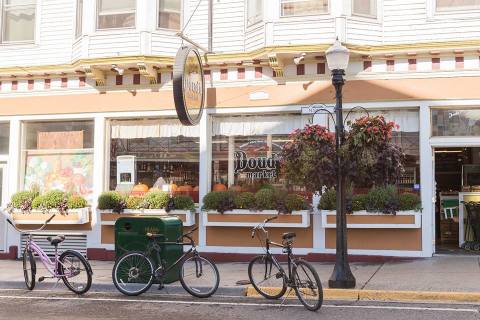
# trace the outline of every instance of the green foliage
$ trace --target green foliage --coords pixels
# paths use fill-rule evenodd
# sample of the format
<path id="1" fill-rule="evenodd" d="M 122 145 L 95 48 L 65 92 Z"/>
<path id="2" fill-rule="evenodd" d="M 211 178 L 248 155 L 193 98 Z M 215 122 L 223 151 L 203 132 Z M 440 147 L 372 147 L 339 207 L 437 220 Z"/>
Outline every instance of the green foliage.
<path id="1" fill-rule="evenodd" d="M 21 191 L 14 194 L 11 199 L 11 207 L 15 208 L 16 209 L 21 209 L 25 207 L 31 207 L 32 203 L 33 200 L 38 196 L 38 192 L 36 191 Z"/>
<path id="2" fill-rule="evenodd" d="M 42 200 L 40 206 L 44 209 L 52 209 L 59 208 L 62 204 L 67 198 L 67 194 L 65 192 L 58 190 L 53 190 L 48 192 L 41 196 Z"/>
<path id="3" fill-rule="evenodd" d="M 133 196 L 129 196 L 126 200 L 126 208 L 131 210 L 140 209 L 143 207 L 144 199 L 141 197 Z"/>
<path id="4" fill-rule="evenodd" d="M 249 192 L 241 192 L 243 193 L 236 194 L 234 200 L 234 202 L 235 208 L 240 209 L 251 209 L 255 207 L 255 196 L 253 193 Z"/>
<path id="5" fill-rule="evenodd" d="M 188 210 L 192 211 L 195 210 L 195 204 L 191 196 L 185 195 L 177 195 L 173 198 L 174 208 L 174 209 L 181 210 Z"/>
<path id="6" fill-rule="evenodd" d="M 80 196 L 76 195 L 70 195 L 68 198 L 67 202 L 67 206 L 69 209 L 73 209 L 84 208 L 88 206 L 87 200 L 84 198 Z"/>
<path id="7" fill-rule="evenodd" d="M 326 190 L 321 196 L 318 206 L 319 209 L 324 210 L 335 210 L 336 208 L 336 190 L 333 188 L 329 188 L 331 189 Z"/>
<path id="8" fill-rule="evenodd" d="M 258 210 L 272 210 L 277 209 L 277 200 L 276 191 L 271 189 L 266 188 L 268 189 L 262 189 L 258 191 L 255 195 L 255 205 Z"/>
<path id="9" fill-rule="evenodd" d="M 388 185 L 383 187 L 374 187 L 368 192 L 367 198 L 366 209 L 369 211 L 381 212 L 385 213 L 392 214 L 399 210 L 399 199 L 398 192 L 395 186 L 392 185 Z"/>
<path id="10" fill-rule="evenodd" d="M 287 210 L 287 212 L 291 213 L 292 211 L 303 210 L 307 209 L 308 207 L 304 198 L 301 196 L 297 194 L 288 194 L 285 198 L 285 206 Z"/>
<path id="11" fill-rule="evenodd" d="M 203 199 L 204 203 L 203 210 L 216 210 L 221 213 L 223 213 L 226 211 L 234 209 L 235 207 L 234 201 L 235 195 L 233 192 L 227 191 L 214 191 L 207 194 Z"/>
<path id="12" fill-rule="evenodd" d="M 368 196 L 365 194 L 357 194 L 352 197 L 351 205 L 352 207 L 352 211 L 357 211 L 366 210 L 367 200 L 368 202 Z"/>
<path id="13" fill-rule="evenodd" d="M 119 193 L 115 191 L 106 191 L 108 192 L 104 192 L 99 196 L 98 201 L 98 209 L 101 210 L 107 210 L 118 209 L 122 207 L 122 202 L 125 202 L 124 196 Z"/>
<path id="14" fill-rule="evenodd" d="M 403 193 L 399 195 L 399 204 L 400 210 L 412 210 L 419 211 L 421 207 L 421 201 L 420 197 L 416 194 L 410 193 Z"/>
<path id="15" fill-rule="evenodd" d="M 166 207 L 168 203 L 169 199 L 169 195 L 167 192 L 161 191 L 151 191 L 146 194 L 144 199 L 145 201 L 146 207 L 149 209 L 162 209 Z"/>
<path id="16" fill-rule="evenodd" d="M 40 209 L 41 207 L 41 203 L 42 205 L 43 200 L 42 196 L 36 196 L 38 197 L 34 198 L 31 204 L 31 208 L 34 209 Z"/>

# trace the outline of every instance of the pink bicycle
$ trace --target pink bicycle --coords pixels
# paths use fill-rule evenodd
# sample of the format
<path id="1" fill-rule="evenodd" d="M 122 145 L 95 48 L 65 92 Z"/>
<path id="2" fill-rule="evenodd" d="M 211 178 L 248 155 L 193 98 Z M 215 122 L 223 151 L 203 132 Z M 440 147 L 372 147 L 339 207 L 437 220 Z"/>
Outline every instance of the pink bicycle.
<path id="1" fill-rule="evenodd" d="M 38 282 L 42 282 L 47 278 L 57 279 L 57 283 L 61 279 L 69 290 L 77 294 L 84 294 L 90 289 L 92 281 L 92 269 L 89 263 L 79 252 L 72 250 L 67 250 L 59 254 L 57 246 L 65 240 L 65 235 L 59 235 L 46 238 L 55 248 L 55 254 L 53 259 L 50 259 L 46 253 L 32 240 L 32 232 L 44 230 L 47 225 L 55 216 L 54 214 L 38 229 L 25 231 L 17 228 L 13 222 L 9 219 L 6 220 L 13 228 L 19 232 L 28 234 L 28 238 L 23 253 L 23 268 L 26 287 L 30 290 L 33 290 L 35 286 L 36 271 L 36 262 L 34 258 L 37 255 L 51 276 L 39 277 Z"/>

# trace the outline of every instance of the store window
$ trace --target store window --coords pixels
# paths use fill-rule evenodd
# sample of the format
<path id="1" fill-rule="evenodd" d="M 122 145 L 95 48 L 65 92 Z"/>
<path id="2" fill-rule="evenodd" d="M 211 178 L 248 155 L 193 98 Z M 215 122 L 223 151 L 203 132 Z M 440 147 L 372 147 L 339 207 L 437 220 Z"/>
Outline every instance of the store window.
<path id="1" fill-rule="evenodd" d="M 127 28 L 135 27 L 136 4 L 136 0 L 97 0 L 97 28 L 100 29 Z"/>
<path id="2" fill-rule="evenodd" d="M 262 21 L 263 17 L 263 0 L 247 0 L 247 25 L 249 26 L 261 21 Z"/>
<path id="3" fill-rule="evenodd" d="M 293 16 L 312 15 L 326 13 L 328 12 L 328 0 L 281 0 L 281 16 Z"/>
<path id="4" fill-rule="evenodd" d="M 378 0 L 353 0 L 352 3 L 352 14 L 354 15 L 358 15 L 372 17 L 376 17 L 376 1 Z"/>
<path id="5" fill-rule="evenodd" d="M 0 155 L 2 154 L 4 155 L 9 153 L 9 123 L 0 123 Z M 1 183 L 1 179 L 0 181 Z"/>
<path id="6" fill-rule="evenodd" d="M 29 189 L 36 185 L 43 191 L 56 190 L 61 190 L 81 195 L 91 201 L 93 189 L 93 153 L 94 125 L 93 121 L 29 122 L 24 123 L 24 159 L 25 163 L 24 182 L 24 189 Z"/>
<path id="7" fill-rule="evenodd" d="M 480 136 L 480 109 L 434 109 L 432 112 L 432 136 Z"/>
<path id="8" fill-rule="evenodd" d="M 83 21 L 82 23 L 83 11 L 83 0 L 77 0 L 76 20 L 75 33 L 75 37 L 78 38 L 81 36 L 82 32 L 82 27 Z"/>
<path id="9" fill-rule="evenodd" d="M 4 0 L 2 3 L 2 42 L 21 42 L 34 41 L 35 35 L 36 5 L 36 0 Z"/>
<path id="10" fill-rule="evenodd" d="M 436 10 L 439 11 L 450 11 L 461 10 L 480 9 L 480 1 L 478 0 L 436 0 Z"/>
<path id="11" fill-rule="evenodd" d="M 157 188 L 175 194 L 179 193 L 191 195 L 196 203 L 198 200 L 199 170 L 199 127 L 184 126 L 176 119 L 140 119 L 136 120 L 111 120 L 110 158 L 110 174 L 109 189 L 129 193 L 137 183 L 144 184 L 151 188 Z"/>
<path id="12" fill-rule="evenodd" d="M 177 0 L 158 0 L 158 27 L 161 28 L 176 30 L 180 30 L 181 26 L 181 1 Z"/>
<path id="13" fill-rule="evenodd" d="M 289 135 L 293 130 L 304 127 L 308 122 L 309 117 L 296 114 L 289 115 L 246 116 L 215 117 L 213 121 L 212 146 L 212 190 L 219 190 L 227 188 L 236 188 L 243 191 L 256 191 L 263 185 L 267 184 L 292 190 L 301 191 L 300 187 L 291 186 L 282 173 L 280 165 L 280 158 L 283 145 L 289 141 Z"/>

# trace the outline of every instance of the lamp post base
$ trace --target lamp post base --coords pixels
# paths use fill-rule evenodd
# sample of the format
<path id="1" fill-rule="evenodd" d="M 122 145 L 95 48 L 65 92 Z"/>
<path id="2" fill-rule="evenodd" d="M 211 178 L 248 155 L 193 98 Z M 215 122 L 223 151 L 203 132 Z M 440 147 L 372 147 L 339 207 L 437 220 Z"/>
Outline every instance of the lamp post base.
<path id="1" fill-rule="evenodd" d="M 349 265 L 344 265 L 339 267 L 336 263 L 333 272 L 328 282 L 329 288 L 350 289 L 355 288 L 356 284 L 356 280 L 351 271 Z"/>

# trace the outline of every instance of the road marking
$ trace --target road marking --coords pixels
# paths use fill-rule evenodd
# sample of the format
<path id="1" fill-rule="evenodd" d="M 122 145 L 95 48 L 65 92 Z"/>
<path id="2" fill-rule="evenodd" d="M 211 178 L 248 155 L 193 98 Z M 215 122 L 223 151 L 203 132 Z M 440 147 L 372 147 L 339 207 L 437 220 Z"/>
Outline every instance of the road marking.
<path id="1" fill-rule="evenodd" d="M 298 304 L 292 305 L 286 305 L 270 303 L 248 303 L 230 302 L 208 301 L 183 301 L 136 299 L 103 298 L 71 297 L 49 297 L 27 296 L 18 296 L 0 295 L 0 299 L 34 300 L 61 301 L 81 301 L 104 302 L 119 302 L 142 303 L 169 304 L 199 305 L 238 306 L 274 307 L 303 308 L 303 305 Z M 447 308 L 425 307 L 411 307 L 407 306 L 403 307 L 397 306 L 387 306 L 357 305 L 343 305 L 327 304 L 322 306 L 322 308 L 346 308 L 369 309 L 407 310 L 418 311 L 458 312 L 467 313 L 479 313 L 479 310 L 475 309 L 459 308 Z"/>

